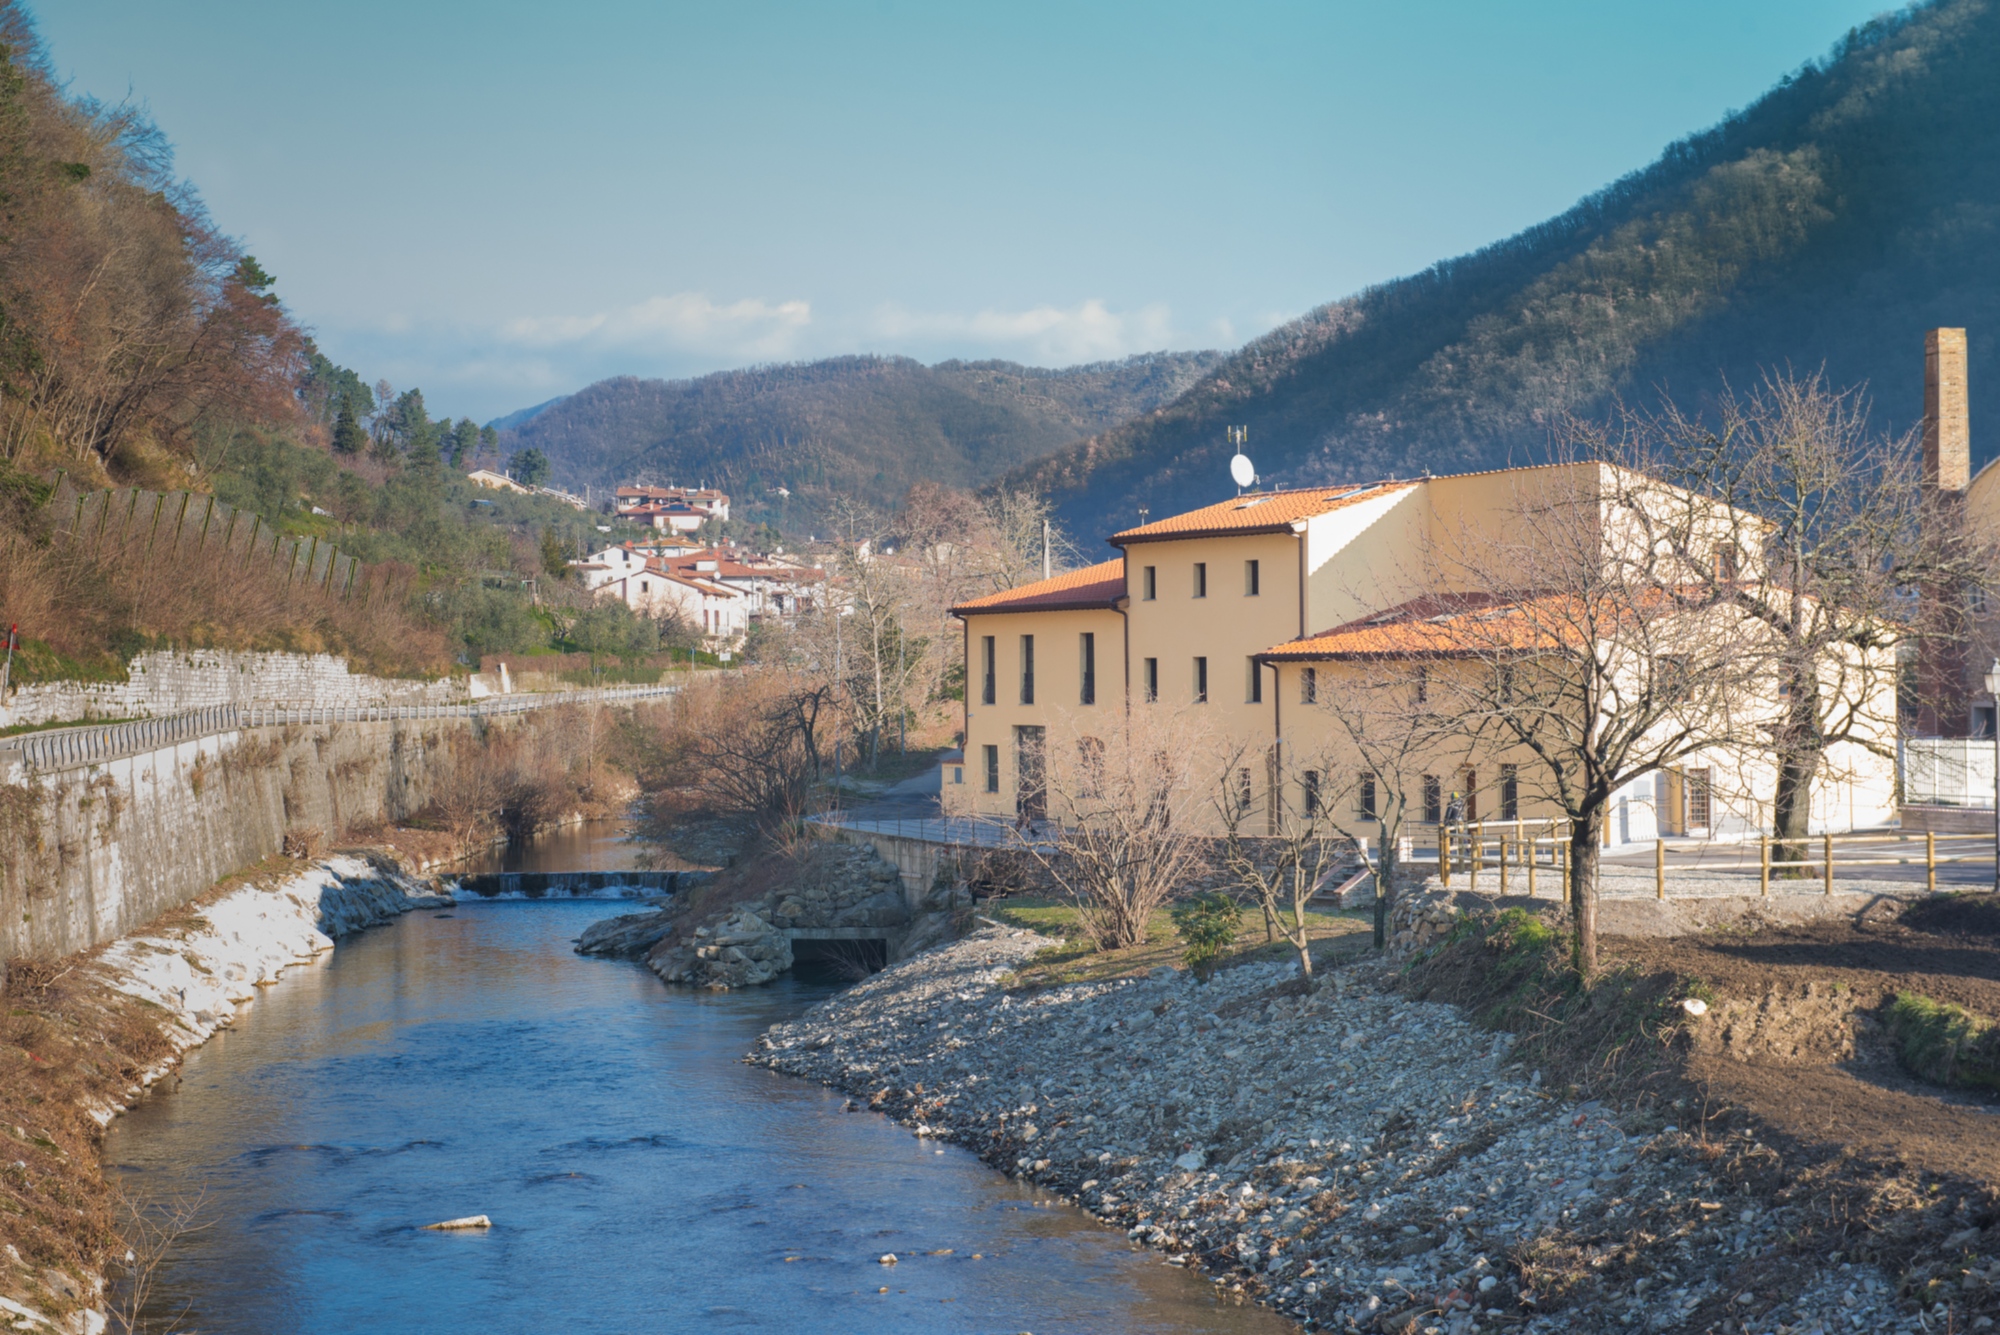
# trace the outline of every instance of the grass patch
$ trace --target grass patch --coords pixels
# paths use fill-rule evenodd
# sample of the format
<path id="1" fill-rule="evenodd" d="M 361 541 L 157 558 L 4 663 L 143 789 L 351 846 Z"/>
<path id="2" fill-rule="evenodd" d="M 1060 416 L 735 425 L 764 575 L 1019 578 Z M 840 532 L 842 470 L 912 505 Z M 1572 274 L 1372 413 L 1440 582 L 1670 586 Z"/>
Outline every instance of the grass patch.
<path id="1" fill-rule="evenodd" d="M 998 921 L 1059 939 L 1059 944 L 1038 952 L 1008 982 L 1016 988 L 1037 988 L 1142 976 L 1160 966 L 1182 969 L 1185 945 L 1174 929 L 1169 909 L 1157 910 L 1148 921 L 1146 942 L 1120 950 L 1100 950 L 1082 930 L 1075 907 L 1052 899 L 1013 896 L 989 903 L 987 913 Z M 1367 949 L 1373 921 L 1365 910 L 1349 910 L 1336 913 L 1308 913 L 1307 920 L 1316 965 Z M 1296 952 L 1282 939 L 1267 942 L 1260 914 L 1246 913 L 1231 943 L 1219 951 L 1209 967 L 1219 970 L 1250 962 L 1296 958 Z"/>
<path id="2" fill-rule="evenodd" d="M 2000 1026 L 1953 1004 L 1906 991 L 1898 993 L 1884 1011 L 1884 1021 L 1904 1068 L 1917 1078 L 1939 1086 L 2000 1091 Z"/>
<path id="3" fill-rule="evenodd" d="M 1591 1097 L 1635 1097 L 1672 1069 L 1671 1053 L 1685 1018 L 1679 1002 L 1690 995 L 1708 999 L 1703 985 L 1667 972 L 1645 973 L 1629 967 L 1605 969 L 1586 984 L 1570 967 L 1567 936 L 1556 923 L 1524 908 L 1511 908 L 1491 916 L 1463 916 L 1447 939 L 1414 961 L 1405 972 L 1404 988 L 1417 998 L 1457 1004 L 1484 1025 L 1518 1034 L 1514 1054 L 1519 1060 L 1541 1068 L 1548 1086 Z"/>

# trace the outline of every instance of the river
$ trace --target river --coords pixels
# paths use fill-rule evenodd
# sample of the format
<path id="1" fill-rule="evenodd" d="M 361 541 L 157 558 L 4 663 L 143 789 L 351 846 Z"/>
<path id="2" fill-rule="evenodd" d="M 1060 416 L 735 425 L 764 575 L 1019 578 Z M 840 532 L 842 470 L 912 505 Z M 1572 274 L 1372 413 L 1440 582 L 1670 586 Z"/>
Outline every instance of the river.
<path id="1" fill-rule="evenodd" d="M 762 1028 L 827 996 L 831 985 L 790 978 L 766 989 L 714 995 L 669 990 L 636 964 L 576 957 L 570 940 L 613 903 L 482 902 L 406 917 L 344 941 L 323 963 L 292 970 L 106 1133 L 106 1173 L 138 1202 L 199 1202 L 200 1228 L 177 1238 L 156 1271 L 150 1328 L 203 1332 L 652 1332 L 770 1330 L 793 1332 L 1275 1332 L 1296 1329 L 1263 1311 L 1218 1303 L 1204 1279 L 1170 1267 L 1077 1211 L 995 1173 L 964 1151 L 920 1140 L 874 1114 L 844 1112 L 840 1095 L 740 1063 Z M 492 1216 L 491 1230 L 440 1234 L 421 1225 L 478 1212 Z"/>

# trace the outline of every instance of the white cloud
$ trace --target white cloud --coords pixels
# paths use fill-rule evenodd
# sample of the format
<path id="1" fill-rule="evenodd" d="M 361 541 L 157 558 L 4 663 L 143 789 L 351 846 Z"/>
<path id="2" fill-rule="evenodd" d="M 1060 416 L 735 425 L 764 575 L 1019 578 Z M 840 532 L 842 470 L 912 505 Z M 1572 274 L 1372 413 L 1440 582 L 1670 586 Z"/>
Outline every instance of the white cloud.
<path id="1" fill-rule="evenodd" d="M 1169 346 L 1173 331 L 1169 310 L 1164 304 L 1155 303 L 1127 313 L 1112 312 L 1102 300 L 1091 299 L 1069 309 L 1046 305 L 1013 312 L 987 309 L 973 314 L 913 312 L 898 306 L 883 306 L 869 324 L 875 337 L 905 342 L 946 343 L 980 349 L 969 355 L 1012 355 L 1036 364 L 1056 366 L 1116 358 Z"/>
<path id="2" fill-rule="evenodd" d="M 625 308 L 582 315 L 517 317 L 504 323 L 497 333 L 504 343 L 541 348 L 586 346 L 627 348 L 637 351 L 671 350 L 765 359 L 792 355 L 800 333 L 812 323 L 811 305 L 802 299 L 774 303 L 752 298 L 719 304 L 701 292 L 658 296 Z"/>

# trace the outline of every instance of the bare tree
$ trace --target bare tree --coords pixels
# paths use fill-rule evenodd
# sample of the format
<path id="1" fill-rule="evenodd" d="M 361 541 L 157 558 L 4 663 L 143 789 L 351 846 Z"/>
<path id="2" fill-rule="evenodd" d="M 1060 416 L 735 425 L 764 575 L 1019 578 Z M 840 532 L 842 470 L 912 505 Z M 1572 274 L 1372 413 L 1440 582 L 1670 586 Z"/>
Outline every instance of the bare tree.
<path id="1" fill-rule="evenodd" d="M 1470 738 L 1429 705 L 1431 665 L 1424 659 L 1364 654 L 1314 668 L 1313 708 L 1332 721 L 1334 736 L 1355 763 L 1339 768 L 1332 757 L 1320 767 L 1321 804 L 1331 828 L 1359 842 L 1374 836 L 1380 841 L 1375 861 L 1374 945 L 1386 946 L 1406 826 L 1425 819 L 1424 782 L 1458 766 Z"/>
<path id="2" fill-rule="evenodd" d="M 1528 761 L 1524 786 L 1558 808 L 1569 821 L 1569 896 L 1575 968 L 1586 978 L 1596 973 L 1599 852 L 1614 794 L 1634 779 L 1738 746 L 1769 722 L 1756 693 L 1765 637 L 1725 591 L 1689 569 L 1662 516 L 1686 509 L 1665 485 L 1608 461 L 1603 437 L 1572 423 L 1567 443 L 1582 456 L 1578 462 L 1525 475 L 1496 521 L 1444 538 L 1436 547 L 1434 588 L 1489 591 L 1437 595 L 1402 618 L 1406 649 L 1437 664 L 1429 694 L 1487 751 Z"/>
<path id="3" fill-rule="evenodd" d="M 1321 786 L 1329 765 L 1318 758 L 1302 764 L 1283 757 L 1270 761 L 1265 836 L 1245 836 L 1244 827 L 1254 818 L 1253 786 L 1247 782 L 1255 770 L 1244 761 L 1265 759 L 1240 749 L 1226 763 L 1216 804 L 1225 832 L 1222 850 L 1223 865 L 1263 911 L 1268 935 L 1275 930 L 1298 954 L 1302 976 L 1312 976 L 1307 905 L 1329 874 L 1344 861 L 1353 841 L 1334 824 Z"/>
<path id="4" fill-rule="evenodd" d="M 1991 554 L 1965 534 L 1924 487 L 1914 432 L 1898 437 L 1870 433 L 1866 403 L 1857 391 L 1834 392 L 1819 375 L 1803 377 L 1771 374 L 1749 395 L 1726 394 L 1705 420 L 1668 404 L 1655 414 L 1625 416 L 1626 450 L 1680 490 L 1682 514 L 1661 529 L 1712 600 L 1728 600 L 1763 627 L 1762 655 L 1780 706 L 1766 736 L 1775 771 L 1770 820 L 1778 862 L 1804 859 L 1813 792 L 1843 743 L 1893 763 L 1899 680 L 1896 646 L 1910 620 L 1912 587 L 1930 587 L 1960 594 L 1990 580 Z M 1948 597 L 1917 629 L 1935 646 L 1965 638 L 1961 600 Z"/>
<path id="5" fill-rule="evenodd" d="M 1084 931 L 1103 949 L 1123 948 L 1146 941 L 1151 918 L 1199 864 L 1209 842 L 1198 831 L 1207 789 L 1201 778 L 1209 750 L 1191 716 L 1154 704 L 1115 714 L 1100 733 L 1084 733 L 1071 724 L 1041 753 L 1024 748 L 1024 823 L 1020 843 L 1077 908 Z M 1042 838 L 1037 815 L 1046 811 L 1048 834 Z M 1031 734 L 1023 748 L 1038 746 Z"/>

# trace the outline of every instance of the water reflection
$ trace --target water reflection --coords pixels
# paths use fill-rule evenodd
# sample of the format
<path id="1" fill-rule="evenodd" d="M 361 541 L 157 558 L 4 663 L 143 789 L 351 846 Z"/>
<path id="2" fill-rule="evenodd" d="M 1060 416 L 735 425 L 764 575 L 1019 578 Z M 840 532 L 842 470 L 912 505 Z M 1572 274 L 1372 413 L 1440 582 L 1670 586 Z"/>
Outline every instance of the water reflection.
<path id="1" fill-rule="evenodd" d="M 751 993 L 672 993 L 637 966 L 574 957 L 568 942 L 608 904 L 462 904 L 449 919 L 416 914 L 342 945 L 327 964 L 295 971 L 187 1062 L 177 1087 L 155 1092 L 109 1131 L 105 1160 L 137 1197 L 165 1201 L 205 1192 L 208 1228 L 182 1240 L 163 1267 L 158 1315 L 188 1308 L 183 1328 L 205 1332 L 886 1331 L 1273 1332 L 1292 1328 L 1266 1313 L 1216 1304 L 1204 1282 L 1129 1248 L 1122 1236 L 993 1173 L 960 1150 L 939 1150 L 871 1114 L 846 1114 L 834 1093 L 741 1064 L 740 1057 L 763 1026 L 802 1009 L 827 989 L 794 980 Z M 424 1223 L 487 1212 L 495 1227 L 479 1234 L 422 1232 Z"/>
<path id="2" fill-rule="evenodd" d="M 477 853 L 453 870 L 467 874 L 510 872 L 615 871 L 638 869 L 640 857 L 650 846 L 627 837 L 625 823 L 615 820 L 593 820 L 559 828 L 525 843 L 497 845 Z"/>

